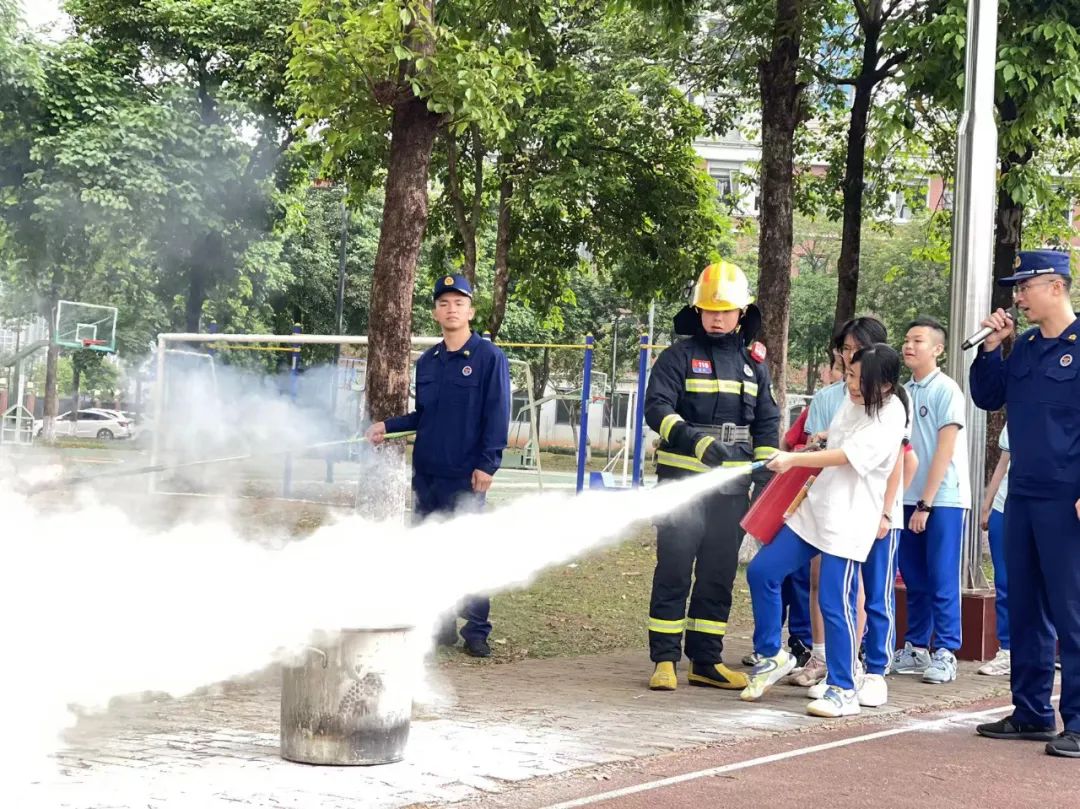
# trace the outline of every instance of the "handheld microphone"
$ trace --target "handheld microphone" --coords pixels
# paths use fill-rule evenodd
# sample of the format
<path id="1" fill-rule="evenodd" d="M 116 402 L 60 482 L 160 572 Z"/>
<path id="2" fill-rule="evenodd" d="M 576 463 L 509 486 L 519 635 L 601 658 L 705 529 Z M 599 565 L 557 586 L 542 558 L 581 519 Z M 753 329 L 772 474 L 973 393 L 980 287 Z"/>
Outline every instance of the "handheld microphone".
<path id="1" fill-rule="evenodd" d="M 989 327 L 984 327 L 964 341 L 961 346 L 962 350 L 967 350 L 979 345 L 996 330 Z M 1006 311 L 1006 316 L 1015 323 L 1018 317 L 1018 312 L 1015 306 Z"/>

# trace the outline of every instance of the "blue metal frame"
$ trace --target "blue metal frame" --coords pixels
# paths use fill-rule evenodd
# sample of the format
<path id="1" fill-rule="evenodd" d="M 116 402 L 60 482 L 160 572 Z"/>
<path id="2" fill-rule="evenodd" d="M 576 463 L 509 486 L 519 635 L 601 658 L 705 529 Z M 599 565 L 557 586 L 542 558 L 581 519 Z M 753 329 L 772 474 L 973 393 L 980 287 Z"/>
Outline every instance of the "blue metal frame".
<path id="1" fill-rule="evenodd" d="M 632 477 L 632 486 L 636 488 L 641 486 L 643 481 L 644 431 L 645 397 L 648 370 L 649 338 L 648 334 L 642 334 L 639 341 L 639 358 L 634 439 L 634 451 Z"/>
<path id="2" fill-rule="evenodd" d="M 585 354 L 583 375 L 579 437 L 576 490 L 579 494 L 584 488 L 586 457 L 588 438 L 588 412 L 591 401 L 591 378 L 595 338 L 590 334 L 585 337 Z"/>

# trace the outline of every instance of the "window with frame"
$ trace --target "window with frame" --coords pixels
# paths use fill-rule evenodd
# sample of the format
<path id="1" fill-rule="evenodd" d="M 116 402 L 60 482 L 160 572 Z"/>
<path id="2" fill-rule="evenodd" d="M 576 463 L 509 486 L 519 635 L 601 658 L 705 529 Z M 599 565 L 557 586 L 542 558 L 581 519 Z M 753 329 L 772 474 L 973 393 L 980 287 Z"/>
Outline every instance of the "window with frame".
<path id="1" fill-rule="evenodd" d="M 735 194 L 735 183 L 734 172 L 731 168 L 715 164 L 708 164 L 708 174 L 713 181 L 719 198 L 726 202 L 733 202 Z"/>
<path id="2" fill-rule="evenodd" d="M 616 391 L 613 398 L 605 402 L 603 426 L 606 428 L 610 423 L 614 428 L 625 427 L 627 415 L 627 409 L 629 402 L 629 392 L 624 392 Z"/>

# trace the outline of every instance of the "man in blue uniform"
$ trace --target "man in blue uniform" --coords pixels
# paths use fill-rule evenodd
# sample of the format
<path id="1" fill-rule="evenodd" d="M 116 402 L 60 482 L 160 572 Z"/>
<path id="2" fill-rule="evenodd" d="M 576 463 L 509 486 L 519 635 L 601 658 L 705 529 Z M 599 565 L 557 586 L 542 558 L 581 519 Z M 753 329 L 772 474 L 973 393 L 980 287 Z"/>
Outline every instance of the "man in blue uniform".
<path id="1" fill-rule="evenodd" d="M 434 318 L 442 329 L 443 341 L 424 352 L 416 364 L 415 411 L 372 425 L 365 435 L 374 444 L 380 443 L 387 432 L 416 431 L 413 462 L 414 515 L 421 519 L 431 514 L 481 509 L 507 444 L 511 397 L 509 367 L 506 357 L 498 348 L 469 329 L 474 314 L 471 285 L 463 275 L 446 275 L 434 287 Z M 486 597 L 468 597 L 462 606 L 462 616 L 467 621 L 461 631 L 467 653 L 478 658 L 491 656 L 488 643 L 490 602 Z M 454 618 L 439 632 L 439 641 L 447 646 L 454 643 Z"/>
<path id="2" fill-rule="evenodd" d="M 657 457 L 658 478 L 663 483 L 720 467 L 747 464 L 776 454 L 779 434 L 779 411 L 771 391 L 764 346 L 753 341 L 760 319 L 743 272 L 733 264 L 722 262 L 707 267 L 698 278 L 691 303 L 675 317 L 675 333 L 694 336 L 677 342 L 659 355 L 651 374 L 645 400 L 645 421 L 662 437 Z M 657 562 L 653 582 L 649 619 L 650 656 L 655 665 L 649 688 L 669 692 L 677 687 L 675 664 L 681 659 L 684 633 L 690 684 L 738 690 L 746 686 L 746 675 L 729 669 L 722 662 L 723 641 L 732 600 L 732 589 L 743 532 L 739 524 L 748 507 L 749 477 L 730 489 L 713 492 L 657 524 Z M 760 488 L 772 474 L 763 469 L 753 479 Z"/>
<path id="3" fill-rule="evenodd" d="M 1080 326 L 1070 302 L 1069 254 L 1041 250 L 1020 253 L 1016 272 L 1000 282 L 1012 286 L 1015 303 L 1035 327 L 1019 336 L 1009 357 L 1003 358 L 1000 343 L 1014 332 L 1013 320 L 1000 308 L 982 323 L 996 330 L 985 340 L 970 369 L 972 400 L 987 411 L 1007 407 L 1007 424 L 1012 446 L 1009 495 L 1004 516 L 1005 554 L 1009 585 L 1009 620 L 1012 649 L 1011 682 L 1014 714 L 999 721 L 978 726 L 977 733 L 991 738 L 1045 740 L 1048 754 L 1080 759 L 1080 345 Z M 1061 651 L 1062 684 L 1060 706 L 1065 731 L 1057 736 L 1051 698 L 1055 667 L 1055 628 Z"/>

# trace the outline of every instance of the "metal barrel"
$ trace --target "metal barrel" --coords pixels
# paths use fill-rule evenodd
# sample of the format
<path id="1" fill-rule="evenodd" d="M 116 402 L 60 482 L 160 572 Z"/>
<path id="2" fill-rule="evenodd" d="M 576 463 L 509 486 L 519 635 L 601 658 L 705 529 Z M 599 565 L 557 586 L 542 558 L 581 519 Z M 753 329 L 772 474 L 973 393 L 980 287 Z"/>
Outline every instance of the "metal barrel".
<path id="1" fill-rule="evenodd" d="M 299 659 L 284 666 L 281 699 L 281 754 L 284 759 L 303 763 L 329 765 L 375 765 L 399 761 L 403 758 L 409 734 L 412 705 L 412 672 L 407 646 L 411 626 L 397 626 L 384 628 L 344 629 L 336 633 L 322 633 L 313 640 Z"/>

